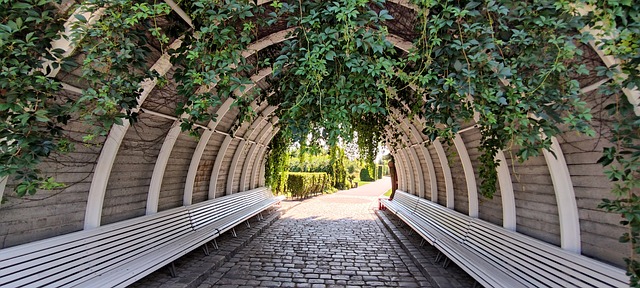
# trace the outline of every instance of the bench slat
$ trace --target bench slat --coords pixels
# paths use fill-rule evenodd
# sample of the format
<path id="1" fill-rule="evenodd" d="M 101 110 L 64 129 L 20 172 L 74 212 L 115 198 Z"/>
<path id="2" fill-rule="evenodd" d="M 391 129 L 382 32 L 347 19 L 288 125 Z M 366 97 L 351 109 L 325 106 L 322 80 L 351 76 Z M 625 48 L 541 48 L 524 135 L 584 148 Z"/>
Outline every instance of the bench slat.
<path id="1" fill-rule="evenodd" d="M 432 202 L 401 191 L 397 191 L 393 201 L 381 199 L 381 203 L 430 243 L 479 282 L 488 287 L 628 287 L 628 278 L 623 270 L 578 254 L 571 253 L 560 248 L 522 234 L 507 230 L 491 223 L 465 215 Z"/>
<path id="2" fill-rule="evenodd" d="M 58 287 L 77 286 L 83 287 L 122 286 L 130 284 L 208 242 L 228 230 L 283 200 L 283 197 L 274 197 L 268 189 L 262 187 L 253 190 L 239 193 L 200 203 L 187 207 L 181 207 L 104 226 L 88 231 L 80 231 L 40 241 L 0 250 L 0 287 L 36 286 L 54 286 Z"/>

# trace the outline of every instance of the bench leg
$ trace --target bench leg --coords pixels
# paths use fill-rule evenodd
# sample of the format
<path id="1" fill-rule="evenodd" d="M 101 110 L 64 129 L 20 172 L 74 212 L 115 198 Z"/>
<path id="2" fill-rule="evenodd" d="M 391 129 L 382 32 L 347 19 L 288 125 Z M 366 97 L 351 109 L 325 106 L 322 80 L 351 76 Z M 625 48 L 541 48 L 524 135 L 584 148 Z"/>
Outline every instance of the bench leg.
<path id="1" fill-rule="evenodd" d="M 438 251 L 438 254 L 436 256 L 435 263 L 438 263 L 443 255 L 442 252 Z"/>
<path id="2" fill-rule="evenodd" d="M 449 258 L 445 258 L 444 263 L 443 261 L 443 266 L 441 266 L 445 269 L 449 266 L 450 262 L 451 262 Z"/>
<path id="3" fill-rule="evenodd" d="M 214 249 L 219 250 L 219 247 L 216 239 L 215 238 L 212 240 L 212 244 L 214 248 Z"/>
<path id="4" fill-rule="evenodd" d="M 232 234 L 235 239 L 237 236 L 235 229 L 236 228 L 232 228 Z"/>
<path id="5" fill-rule="evenodd" d="M 246 220 L 245 223 L 248 228 L 252 228 L 251 227 L 249 220 Z"/>
<path id="6" fill-rule="evenodd" d="M 409 228 L 409 230 L 408 228 L 409 232 L 408 234 L 409 236 L 413 235 L 414 231 L 414 230 Z"/>
<path id="7" fill-rule="evenodd" d="M 476 288 L 478 286 L 478 282 L 475 280 L 474 279 L 474 284 L 472 288 Z"/>
<path id="8" fill-rule="evenodd" d="M 175 267 L 174 262 L 170 262 L 172 263 L 169 266 L 169 268 L 170 274 L 172 278 L 176 278 L 177 276 Z"/>
<path id="9" fill-rule="evenodd" d="M 202 246 L 204 254 L 207 256 L 211 255 L 210 254 L 208 247 L 208 244 L 206 243 Z"/>
<path id="10" fill-rule="evenodd" d="M 265 219 L 264 218 L 262 214 L 262 212 L 261 212 L 257 215 L 259 216 L 258 219 L 259 220 L 261 221 Z"/>
<path id="11" fill-rule="evenodd" d="M 426 242 L 424 238 L 422 238 L 420 243 L 420 247 L 423 247 L 425 243 Z"/>

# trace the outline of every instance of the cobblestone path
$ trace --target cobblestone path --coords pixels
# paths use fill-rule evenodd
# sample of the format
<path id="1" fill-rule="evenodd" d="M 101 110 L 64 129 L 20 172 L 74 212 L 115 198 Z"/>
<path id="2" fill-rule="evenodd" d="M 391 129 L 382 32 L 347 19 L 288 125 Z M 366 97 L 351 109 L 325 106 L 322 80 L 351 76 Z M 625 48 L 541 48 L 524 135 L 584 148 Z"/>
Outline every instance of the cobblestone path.
<path id="1" fill-rule="evenodd" d="M 431 287 L 430 283 L 413 263 L 405 252 L 393 239 L 374 214 L 378 197 L 390 188 L 389 177 L 372 184 L 366 185 L 359 188 L 317 197 L 303 202 L 289 210 L 264 233 L 255 239 L 202 283 L 200 287 L 369 287 L 375 286 L 394 287 Z"/>

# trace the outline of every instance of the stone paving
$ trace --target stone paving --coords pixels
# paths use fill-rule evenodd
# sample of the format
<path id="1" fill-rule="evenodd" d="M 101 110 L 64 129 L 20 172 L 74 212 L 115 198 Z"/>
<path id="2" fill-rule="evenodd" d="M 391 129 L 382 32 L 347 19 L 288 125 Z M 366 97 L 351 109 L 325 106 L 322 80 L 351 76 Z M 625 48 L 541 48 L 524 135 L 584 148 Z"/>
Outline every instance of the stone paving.
<path id="1" fill-rule="evenodd" d="M 238 235 L 237 239 L 226 233 L 217 239 L 221 250 L 212 250 L 208 257 L 197 249 L 174 262 L 178 277 L 170 277 L 167 269 L 161 269 L 135 283 L 132 287 L 208 288 L 215 287 L 472 287 L 475 281 L 452 263 L 446 270 L 433 261 L 438 250 L 428 245 L 419 247 L 420 238 L 392 214 L 377 210 L 378 197 L 390 188 L 390 179 L 385 177 L 375 183 L 329 195 L 323 195 L 301 201 L 284 201 L 279 210 L 269 214 L 264 221 L 251 220 L 253 227 L 237 226 Z"/>
<path id="2" fill-rule="evenodd" d="M 402 248 L 391 236 L 382 225 L 373 212 L 377 207 L 377 198 L 390 187 L 389 179 L 385 178 L 377 183 L 350 190 L 317 197 L 303 202 L 292 208 L 266 231 L 203 282 L 199 287 L 335 287 L 356 286 L 405 287 L 432 287 L 431 282 L 422 273 Z"/>

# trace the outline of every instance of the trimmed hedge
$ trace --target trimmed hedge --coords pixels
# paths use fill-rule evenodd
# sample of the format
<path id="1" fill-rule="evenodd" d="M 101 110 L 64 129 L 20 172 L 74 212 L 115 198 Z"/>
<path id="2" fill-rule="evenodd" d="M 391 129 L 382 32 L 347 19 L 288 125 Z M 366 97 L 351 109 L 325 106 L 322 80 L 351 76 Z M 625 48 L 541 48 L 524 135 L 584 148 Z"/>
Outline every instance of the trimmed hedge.
<path id="1" fill-rule="evenodd" d="M 288 172 L 287 175 L 287 182 L 286 191 L 293 197 L 304 198 L 313 195 L 322 193 L 326 187 L 330 186 L 330 180 L 328 174 L 324 172 L 308 173 L 310 172 Z"/>
<path id="2" fill-rule="evenodd" d="M 381 179 L 383 175 L 383 167 L 384 166 L 380 165 L 375 166 L 377 167 L 377 179 Z"/>
<path id="3" fill-rule="evenodd" d="M 374 180 L 369 173 L 369 169 L 365 167 L 360 170 L 360 180 L 363 181 L 374 181 Z"/>

